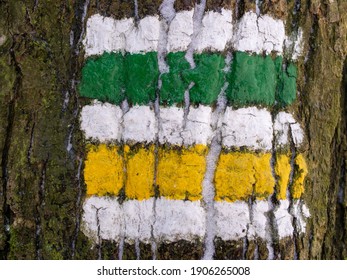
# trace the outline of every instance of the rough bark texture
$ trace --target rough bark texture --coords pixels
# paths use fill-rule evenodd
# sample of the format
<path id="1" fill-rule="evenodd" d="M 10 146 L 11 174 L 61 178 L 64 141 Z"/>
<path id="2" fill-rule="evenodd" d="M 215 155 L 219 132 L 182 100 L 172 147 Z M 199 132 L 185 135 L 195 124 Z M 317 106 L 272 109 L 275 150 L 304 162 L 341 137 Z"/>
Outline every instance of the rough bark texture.
<path id="1" fill-rule="evenodd" d="M 80 230 L 81 205 L 85 190 L 83 179 L 84 144 L 80 133 L 78 116 L 83 100 L 79 98 L 76 89 L 83 61 L 82 39 L 87 17 L 97 12 L 119 18 L 127 16 L 142 17 L 146 14 L 156 13 L 161 1 L 139 1 L 137 14 L 133 1 L 85 0 L 15 0 L 0 1 L 0 153 L 1 159 L 0 216 L 0 259 L 119 259 L 119 249 L 117 244 L 104 241 L 98 246 L 93 246 Z M 347 2 L 343 0 L 263 0 L 261 10 L 287 20 L 288 29 L 303 28 L 305 36 L 305 57 L 299 59 L 298 99 L 293 106 L 297 116 L 301 120 L 308 141 L 303 151 L 308 161 L 309 172 L 304 199 L 311 212 L 306 234 L 275 242 L 274 259 L 340 259 L 347 258 L 347 196 L 346 192 L 347 140 L 346 112 L 347 108 L 346 92 L 347 88 Z M 266 245 L 259 241 L 222 242 L 216 239 L 215 259 L 254 259 L 255 252 L 260 259 L 269 257 Z M 179 258 L 196 259 L 202 257 L 202 245 L 198 241 L 194 244 L 181 242 L 160 245 L 157 249 L 157 259 Z M 255 9 L 255 1 L 247 0 L 233 1 L 208 1 L 207 9 L 211 10 L 223 6 L 233 7 L 237 16 L 250 9 Z M 140 243 L 141 255 L 137 257 L 134 246 L 127 245 L 123 250 L 123 259 L 152 259 L 152 247 Z M 175 9 L 179 10 L 194 5 L 195 1 L 177 0 Z"/>

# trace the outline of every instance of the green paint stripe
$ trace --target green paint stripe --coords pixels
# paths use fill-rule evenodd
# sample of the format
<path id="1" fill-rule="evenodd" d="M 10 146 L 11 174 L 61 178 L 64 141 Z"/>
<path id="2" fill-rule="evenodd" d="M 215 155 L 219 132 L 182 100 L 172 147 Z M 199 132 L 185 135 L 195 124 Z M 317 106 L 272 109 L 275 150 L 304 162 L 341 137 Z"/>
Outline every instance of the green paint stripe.
<path id="1" fill-rule="evenodd" d="M 232 68 L 228 76 L 228 80 L 230 84 L 226 92 L 228 100 L 230 103 L 242 106 L 252 104 L 258 104 L 273 105 L 277 101 L 280 105 L 285 106 L 290 104 L 295 100 L 296 94 L 296 67 L 290 63 L 286 70 L 282 68 L 283 58 L 279 56 L 273 59 L 269 55 L 264 57 L 258 55 L 252 56 L 242 52 L 235 52 L 233 59 Z"/>
<path id="2" fill-rule="evenodd" d="M 290 64 L 284 69 L 282 65 L 283 61 L 282 57 L 271 58 L 271 56 L 250 55 L 242 52 L 234 52 L 231 69 L 228 73 L 224 73 L 225 63 L 225 57 L 220 54 L 194 54 L 196 68 L 192 69 L 184 57 L 184 52 L 168 53 L 166 59 L 170 72 L 161 74 L 162 86 L 160 92 L 160 101 L 162 105 L 184 104 L 184 93 L 190 84 L 194 82 L 194 86 L 190 89 L 190 101 L 194 104 L 210 105 L 215 103 L 225 81 L 229 83 L 226 93 L 228 101 L 232 105 L 242 106 L 249 105 L 263 105 L 270 106 L 276 104 L 287 106 L 295 100 L 296 94 L 296 82 L 297 72 L 295 64 Z M 108 102 L 119 105 L 126 97 L 131 104 L 144 105 L 155 99 L 159 75 L 157 53 L 150 52 L 145 54 L 137 54 L 105 53 L 101 56 L 88 59 L 82 71 L 82 78 L 79 88 L 81 96 Z"/>
<path id="3" fill-rule="evenodd" d="M 179 104 L 184 102 L 184 94 L 191 82 L 195 83 L 194 84 L 190 91 L 190 100 L 192 103 L 208 105 L 214 103 L 217 99 L 219 93 L 224 83 L 225 75 L 223 71 L 225 64 L 225 60 L 223 56 L 219 54 L 199 54 L 194 55 L 194 60 L 196 64 L 196 68 L 191 70 L 189 64 L 184 57 L 186 53 L 180 52 L 175 53 L 169 53 L 166 59 L 169 66 L 170 72 L 166 73 L 161 76 L 162 82 L 162 86 L 160 94 L 160 98 L 161 104 L 168 105 Z"/>
<path id="4" fill-rule="evenodd" d="M 105 53 L 98 58 L 88 59 L 82 70 L 82 79 L 79 88 L 80 96 L 101 100 L 99 101 L 106 101 L 115 104 L 119 104 L 125 98 L 124 93 L 125 77 L 124 72 L 125 70 L 124 59 L 121 54 Z"/>

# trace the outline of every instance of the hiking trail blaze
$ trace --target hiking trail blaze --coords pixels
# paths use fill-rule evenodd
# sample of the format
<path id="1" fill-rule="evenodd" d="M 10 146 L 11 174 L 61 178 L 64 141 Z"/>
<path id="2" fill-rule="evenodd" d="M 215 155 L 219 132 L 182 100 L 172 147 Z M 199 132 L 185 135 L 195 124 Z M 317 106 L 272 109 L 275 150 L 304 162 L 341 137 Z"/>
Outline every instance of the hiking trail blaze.
<path id="1" fill-rule="evenodd" d="M 81 127 L 85 134 L 87 155 L 84 165 L 84 178 L 87 188 L 87 196 L 84 201 L 83 232 L 97 243 L 104 239 L 132 244 L 140 242 L 150 244 L 155 252 L 156 244 L 183 241 L 194 242 L 198 240 L 204 243 L 204 258 L 213 258 L 215 238 L 227 241 L 262 239 L 267 245 L 270 259 L 274 240 L 305 232 L 306 220 L 310 215 L 302 199 L 305 177 L 308 172 L 302 148 L 305 136 L 299 122 L 290 112 L 290 106 L 297 97 L 296 83 L 297 75 L 296 59 L 300 54 L 300 41 L 292 42 L 285 33 L 285 24 L 282 20 L 248 11 L 237 21 L 229 8 L 221 8 L 219 12 L 206 10 L 204 1 L 189 10 L 175 11 L 172 1 L 164 1 L 157 15 L 148 15 L 138 20 L 134 18 L 116 19 L 95 14 L 88 19 L 84 41 L 86 59 L 79 88 L 80 96 L 91 100 L 83 108 L 80 115 Z"/>

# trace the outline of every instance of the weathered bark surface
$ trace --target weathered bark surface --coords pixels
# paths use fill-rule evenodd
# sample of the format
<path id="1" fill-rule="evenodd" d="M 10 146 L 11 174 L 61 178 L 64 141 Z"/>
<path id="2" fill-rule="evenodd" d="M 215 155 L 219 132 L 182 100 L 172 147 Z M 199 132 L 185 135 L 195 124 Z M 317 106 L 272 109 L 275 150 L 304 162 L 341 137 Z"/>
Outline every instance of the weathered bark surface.
<path id="1" fill-rule="evenodd" d="M 0 1 L 0 153 L 1 159 L 0 216 L 0 259 L 119 259 L 118 245 L 111 242 L 102 242 L 99 247 L 92 247 L 89 241 L 80 230 L 81 206 L 85 190 L 83 179 L 84 144 L 79 128 L 78 114 L 83 101 L 79 98 L 76 89 L 83 61 L 83 52 L 81 43 L 87 17 L 97 12 L 118 18 L 156 13 L 161 1 L 140 1 L 136 15 L 134 1 L 80 0 L 43 1 L 37 0 Z M 289 259 L 347 259 L 347 195 L 346 191 L 347 141 L 346 111 L 347 69 L 347 2 L 343 0 L 263 0 L 262 9 L 286 20 L 288 29 L 303 28 L 305 36 L 305 57 L 299 59 L 298 99 L 293 106 L 307 137 L 307 144 L 303 149 L 309 168 L 304 199 L 312 213 L 305 234 L 274 242 L 274 257 Z M 216 259 L 254 259 L 255 249 L 260 259 L 269 257 L 265 246 L 261 240 L 232 242 L 227 243 L 216 240 Z M 157 248 L 157 259 L 179 258 L 200 258 L 204 252 L 198 240 L 195 244 L 173 243 L 169 245 L 163 244 Z M 244 10 L 255 9 L 255 1 L 248 0 L 234 1 L 208 1 L 206 8 L 210 10 L 223 5 L 233 7 L 237 16 L 241 16 Z M 152 246 L 140 244 L 142 259 L 152 259 Z M 127 245 L 123 253 L 123 259 L 137 258 L 134 246 Z M 177 11 L 194 5 L 195 1 L 176 0 Z M 247 252 L 243 252 L 243 242 L 247 242 Z"/>

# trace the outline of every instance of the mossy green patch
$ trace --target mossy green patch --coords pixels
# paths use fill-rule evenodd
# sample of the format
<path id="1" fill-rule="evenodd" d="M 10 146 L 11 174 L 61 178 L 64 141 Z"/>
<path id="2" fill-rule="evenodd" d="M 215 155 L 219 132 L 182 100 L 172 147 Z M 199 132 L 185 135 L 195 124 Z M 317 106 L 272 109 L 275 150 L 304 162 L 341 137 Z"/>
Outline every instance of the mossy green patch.
<path id="1" fill-rule="evenodd" d="M 242 239 L 240 240 L 235 240 L 225 241 L 218 237 L 216 237 L 214 241 L 215 248 L 214 259 L 217 260 L 243 259 L 243 252 L 244 244 L 243 246 L 244 241 Z"/>
<path id="2" fill-rule="evenodd" d="M 0 67 L 3 71 L 0 71 L 0 147 L 4 147 L 6 139 L 7 128 L 8 112 L 8 104 L 12 91 L 13 86 L 15 82 L 15 71 L 13 67 L 6 63 L 9 59 L 6 54 L 6 52 L 2 53 L 0 48 Z M 3 207 L 0 207 L 0 228 L 1 226 L 0 235 L 0 259 L 2 258 L 1 254 L 1 250 L 3 250 L 5 246 L 6 242 L 6 238 L 4 228 L 5 228 L 4 224 L 4 220 Z M 0 205 L 4 205 L 4 197 L 3 192 L 0 196 Z M 2 159 L 3 157 L 4 149 L 0 149 L 0 155 Z M 1 168 L 0 173 L 1 178 L 5 177 Z"/>
<path id="3" fill-rule="evenodd" d="M 144 18 L 144 17 L 152 15 L 156 16 L 158 14 L 159 8 L 162 2 L 162 0 L 140 0 L 142 1 L 138 1 L 138 14 L 140 18 Z"/>
<path id="4" fill-rule="evenodd" d="M 96 13 L 98 13 L 102 15 L 111 16 L 116 19 L 121 19 L 126 18 L 133 17 L 135 13 L 135 5 L 134 1 L 115 0 L 109 1 L 111 0 L 99 0 L 97 1 L 90 1 L 88 12 L 88 15 L 92 15 Z"/>
<path id="5" fill-rule="evenodd" d="M 33 233 L 33 229 L 27 224 L 23 223 L 16 226 L 12 226 L 10 233 L 9 247 L 10 247 L 9 253 L 7 257 L 9 260 L 28 259 L 35 259 L 36 254 L 35 241 L 35 236 L 31 233 Z M 23 236 L 28 237 L 23 239 Z"/>
<path id="6" fill-rule="evenodd" d="M 185 260 L 195 260 L 203 258 L 203 251 L 204 249 L 201 240 L 197 239 L 192 241 L 180 240 L 175 242 L 165 243 L 161 243 L 157 248 L 156 256 L 158 260 L 178 260 L 176 259 Z"/>
<path id="7" fill-rule="evenodd" d="M 126 71 L 126 95 L 130 103 L 135 104 L 147 104 L 151 101 L 155 101 L 157 84 L 159 76 L 159 71 L 158 67 L 157 54 L 156 52 L 150 52 L 145 54 L 136 54 L 126 55 L 125 59 Z"/>
<path id="8" fill-rule="evenodd" d="M 118 104 L 124 100 L 125 75 L 124 62 L 124 58 L 122 54 L 118 53 L 105 53 L 101 56 L 96 58 L 89 59 L 83 68 L 82 73 L 82 80 L 79 89 L 81 96 L 100 100 L 101 101 L 106 101 L 114 104 Z"/>
<path id="9" fill-rule="evenodd" d="M 124 244 L 123 251 L 122 260 L 136 260 L 138 256 L 138 252 L 139 254 L 139 259 L 144 260 L 153 260 L 153 254 L 151 244 L 147 244 L 140 241 L 138 245 L 140 250 L 136 250 L 136 244 L 130 244 L 126 242 Z"/>

